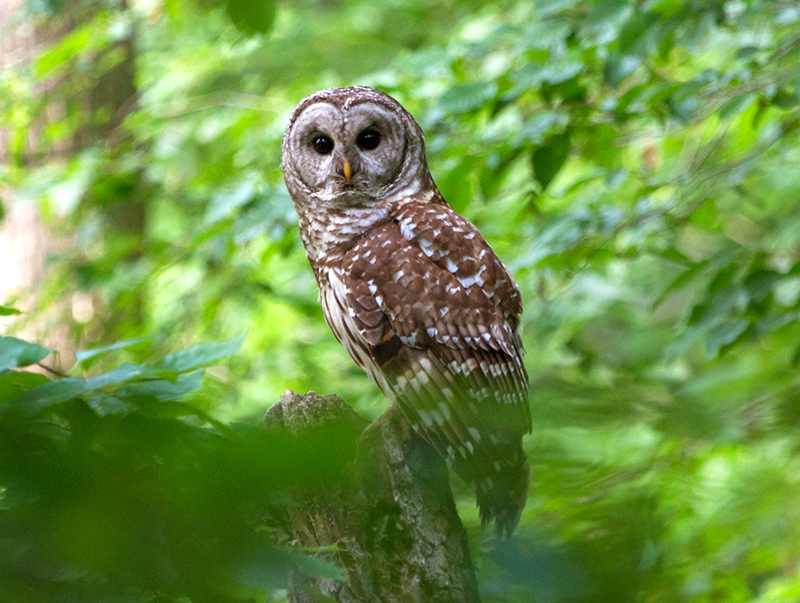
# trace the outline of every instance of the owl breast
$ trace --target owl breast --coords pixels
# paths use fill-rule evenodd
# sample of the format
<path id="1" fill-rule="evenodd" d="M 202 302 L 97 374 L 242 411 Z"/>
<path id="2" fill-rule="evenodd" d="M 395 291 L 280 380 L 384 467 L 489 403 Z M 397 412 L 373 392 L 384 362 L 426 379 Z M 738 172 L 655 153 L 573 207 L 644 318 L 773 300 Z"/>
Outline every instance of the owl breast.
<path id="1" fill-rule="evenodd" d="M 340 267 L 344 254 L 377 224 L 388 221 L 390 201 L 369 206 L 345 206 L 332 209 L 321 204 L 312 204 L 300 216 L 300 233 L 307 255 L 321 288 L 327 280 L 322 278 L 321 270 Z"/>

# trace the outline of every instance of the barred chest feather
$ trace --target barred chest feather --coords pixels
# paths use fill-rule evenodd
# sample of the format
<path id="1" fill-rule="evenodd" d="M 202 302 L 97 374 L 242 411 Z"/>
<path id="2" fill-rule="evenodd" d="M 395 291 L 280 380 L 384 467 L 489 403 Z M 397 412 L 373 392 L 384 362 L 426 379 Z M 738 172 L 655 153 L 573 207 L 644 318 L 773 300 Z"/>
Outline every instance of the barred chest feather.
<path id="1" fill-rule="evenodd" d="M 367 232 L 375 225 L 388 220 L 388 204 L 359 207 L 347 207 L 334 210 L 322 204 L 317 205 L 311 204 L 300 215 L 299 221 L 301 238 L 305 247 L 308 258 L 321 290 L 327 277 L 323 278 L 325 272 L 333 266 L 340 266 L 345 253 Z"/>
<path id="2" fill-rule="evenodd" d="M 320 301 L 326 322 L 336 338 L 345 348 L 353 360 L 368 373 L 387 396 L 391 391 L 385 377 L 372 358 L 355 323 L 353 310 L 349 305 L 347 297 L 346 277 L 341 269 L 345 253 L 359 242 L 365 234 L 376 225 L 389 219 L 388 203 L 383 206 L 353 207 L 332 211 L 329 207 L 324 210 L 312 206 L 300 216 L 300 233 L 319 288 Z"/>

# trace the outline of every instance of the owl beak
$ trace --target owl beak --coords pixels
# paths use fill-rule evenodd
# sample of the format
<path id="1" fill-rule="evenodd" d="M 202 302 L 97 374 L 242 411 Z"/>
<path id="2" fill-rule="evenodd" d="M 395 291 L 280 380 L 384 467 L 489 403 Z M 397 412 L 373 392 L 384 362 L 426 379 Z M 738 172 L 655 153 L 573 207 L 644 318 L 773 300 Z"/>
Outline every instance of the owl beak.
<path id="1" fill-rule="evenodd" d="M 343 174 L 348 183 L 350 182 L 352 173 L 351 166 L 348 160 L 346 158 L 343 163 L 342 170 L 343 168 Z"/>

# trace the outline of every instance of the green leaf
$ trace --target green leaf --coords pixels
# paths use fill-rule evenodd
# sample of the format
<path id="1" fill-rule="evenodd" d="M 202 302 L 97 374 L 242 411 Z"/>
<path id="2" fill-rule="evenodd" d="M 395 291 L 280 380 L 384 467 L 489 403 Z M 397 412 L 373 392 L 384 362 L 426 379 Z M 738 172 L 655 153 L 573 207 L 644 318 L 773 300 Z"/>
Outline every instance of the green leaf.
<path id="1" fill-rule="evenodd" d="M 0 306 L 0 316 L 4 316 L 17 315 L 21 314 L 21 311 L 10 307 Z M 0 219 L 2 216 L 0 213 Z"/>
<path id="2" fill-rule="evenodd" d="M 143 349 L 148 344 L 152 342 L 152 339 L 143 337 L 121 341 L 115 343 L 104 347 L 87 350 L 80 350 L 75 352 L 75 357 L 81 364 L 84 369 L 88 369 L 103 355 L 109 352 L 118 350 L 131 348 L 138 349 Z"/>
<path id="3" fill-rule="evenodd" d="M 467 156 L 463 161 L 455 162 L 453 169 L 447 172 L 444 177 L 440 179 L 440 189 L 450 205 L 456 212 L 464 212 L 472 199 L 473 183 L 473 178 L 478 161 L 476 158 Z"/>
<path id="4" fill-rule="evenodd" d="M 48 382 L 29 390 L 22 396 L 13 401 L 17 407 L 23 410 L 27 413 L 34 414 L 39 412 L 44 408 L 70 400 L 82 394 L 86 388 L 86 381 L 76 378 L 70 378 L 61 380 Z"/>
<path id="5" fill-rule="evenodd" d="M 516 97 L 528 90 L 541 89 L 545 96 L 557 95 L 563 98 L 574 98 L 579 89 L 578 82 L 579 77 L 586 69 L 586 65 L 581 62 L 572 61 L 570 62 L 561 61 L 545 64 L 529 63 L 523 66 L 513 74 L 512 78 L 515 83 L 510 92 L 512 97 Z"/>
<path id="6" fill-rule="evenodd" d="M 26 391 L 33 388 L 48 382 L 48 380 L 43 374 L 23 371 L 10 371 L 0 375 L 0 403 L 19 397 Z"/>
<path id="7" fill-rule="evenodd" d="M 57 44 L 52 45 L 39 55 L 33 63 L 34 74 L 38 77 L 52 76 L 56 70 L 63 70 L 84 52 L 99 46 L 101 41 L 94 36 L 91 24 L 86 24 L 76 28 L 60 38 Z"/>
<path id="8" fill-rule="evenodd" d="M 270 0 L 227 0 L 226 7 L 226 12 L 236 28 L 241 32 L 249 36 L 260 34 L 264 34 L 270 31 L 275 19 L 275 4 Z"/>
<path id="9" fill-rule="evenodd" d="M 549 102 L 557 98 L 567 101 L 579 101 L 586 96 L 586 87 L 580 83 L 580 78 L 585 66 L 580 63 L 570 63 L 565 65 L 549 66 L 543 70 L 541 75 L 542 81 L 539 89 L 543 97 Z"/>
<path id="10" fill-rule="evenodd" d="M 161 379 L 139 381 L 126 386 L 122 390 L 118 392 L 118 396 L 151 396 L 163 401 L 172 400 L 178 400 L 188 393 L 199 389 L 202 385 L 203 373 L 202 369 L 193 372 L 177 376 L 174 382 Z"/>
<path id="11" fill-rule="evenodd" d="M 619 48 L 622 53 L 651 53 L 655 51 L 666 30 L 665 24 L 659 18 L 657 14 L 650 12 L 636 12 L 623 27 L 619 36 Z"/>
<path id="12" fill-rule="evenodd" d="M 551 136 L 546 139 L 545 143 L 539 146 L 533 151 L 531 159 L 534 171 L 534 177 L 541 187 L 542 191 L 546 190 L 549 185 L 558 173 L 568 158 L 571 148 L 571 140 L 569 128 L 562 133 Z"/>
<path id="13" fill-rule="evenodd" d="M 236 209 L 250 202 L 254 197 L 256 192 L 255 187 L 253 182 L 249 180 L 240 181 L 234 188 L 222 190 L 213 197 L 206 211 L 204 221 L 209 224 L 217 222 L 227 217 Z"/>
<path id="14" fill-rule="evenodd" d="M 721 324 L 711 330 L 706 340 L 706 354 L 709 359 L 716 357 L 721 349 L 736 342 L 746 330 L 750 323 L 746 320 L 740 320 L 732 322 Z"/>
<path id="15" fill-rule="evenodd" d="M 165 0 L 164 4 L 166 12 L 170 19 L 178 21 L 182 18 L 183 14 L 183 7 L 180 0 Z"/>
<path id="16" fill-rule="evenodd" d="M 762 302 L 773 290 L 774 286 L 781 280 L 781 275 L 775 271 L 764 269 L 756 269 L 745 277 L 743 284 L 753 302 Z"/>
<path id="17" fill-rule="evenodd" d="M 537 10 L 541 16 L 550 16 L 558 13 L 562 11 L 566 11 L 579 3 L 579 0 L 544 0 L 536 3 Z"/>
<path id="18" fill-rule="evenodd" d="M 192 371 L 216 362 L 237 352 L 244 340 L 245 334 L 228 341 L 201 345 L 168 355 L 156 365 L 156 369 L 173 371 L 177 373 Z"/>
<path id="19" fill-rule="evenodd" d="M 62 216 L 73 213 L 86 194 L 97 172 L 101 159 L 100 153 L 96 149 L 90 148 L 82 153 L 72 161 L 71 168 L 60 182 L 54 183 L 49 189 L 49 197 L 56 212 Z"/>
<path id="20" fill-rule="evenodd" d="M 138 405 L 126 399 L 114 396 L 99 396 L 88 401 L 89 405 L 96 410 L 97 413 L 102 416 L 107 415 L 120 415 L 127 414 L 136 410 Z"/>
<path id="21" fill-rule="evenodd" d="M 542 112 L 526 123 L 519 135 L 515 137 L 514 144 L 521 144 L 525 142 L 530 142 L 536 144 L 542 144 L 547 137 L 556 133 L 563 132 L 568 125 L 570 120 L 567 114 L 559 112 Z"/>
<path id="22" fill-rule="evenodd" d="M 110 372 L 98 375 L 87 380 L 86 385 L 86 390 L 93 390 L 112 385 L 117 385 L 123 382 L 137 380 L 153 374 L 155 370 L 151 365 L 137 365 L 129 363 L 124 363 Z"/>
<path id="23" fill-rule="evenodd" d="M 646 4 L 646 5 L 649 10 L 657 14 L 662 18 L 668 18 L 676 16 L 685 8 L 686 0 L 652 0 Z"/>
<path id="24" fill-rule="evenodd" d="M 28 366 L 38 362 L 50 354 L 49 350 L 38 344 L 26 342 L 22 340 L 12 337 L 0 337 L 0 371 L 12 368 Z"/>
<path id="25" fill-rule="evenodd" d="M 151 399 L 144 398 L 139 400 L 133 400 L 145 416 L 156 418 L 175 418 L 189 416 L 197 416 L 203 412 L 188 404 L 182 402 L 171 400 L 161 401 L 155 402 Z"/>
<path id="26" fill-rule="evenodd" d="M 656 299 L 653 305 L 656 306 L 660 304 L 672 293 L 680 289 L 685 285 L 689 283 L 708 266 L 708 260 L 694 263 L 686 269 L 679 273 L 663 290 Z"/>
<path id="27" fill-rule="evenodd" d="M 637 69 L 642 65 L 642 61 L 638 56 L 622 55 L 613 54 L 606 62 L 604 70 L 605 79 L 609 84 L 615 88 L 619 87 L 621 83 Z"/>
<path id="28" fill-rule="evenodd" d="M 542 69 L 539 76 L 542 81 L 553 86 L 556 86 L 573 80 L 583 72 L 586 67 L 584 63 L 573 61 L 553 64 L 549 64 Z"/>
<path id="29" fill-rule="evenodd" d="M 496 82 L 475 82 L 455 85 L 446 91 L 439 102 L 440 108 L 446 114 L 468 112 L 479 108 L 497 95 L 498 88 Z"/>

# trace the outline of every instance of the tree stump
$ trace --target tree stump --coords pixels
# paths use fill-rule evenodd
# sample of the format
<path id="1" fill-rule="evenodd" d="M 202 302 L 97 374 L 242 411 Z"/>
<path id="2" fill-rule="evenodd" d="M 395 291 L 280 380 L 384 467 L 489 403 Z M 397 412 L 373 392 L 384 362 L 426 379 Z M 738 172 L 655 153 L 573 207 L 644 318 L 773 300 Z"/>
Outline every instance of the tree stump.
<path id="1" fill-rule="evenodd" d="M 281 506 L 271 519 L 279 543 L 295 548 L 320 549 L 312 554 L 332 561 L 343 570 L 346 581 L 292 574 L 289 581 L 289 602 L 310 603 L 322 600 L 318 593 L 342 603 L 391 603 L 398 602 L 479 603 L 477 583 L 469 552 L 466 532 L 458 516 L 450 488 L 446 464 L 432 448 L 408 428 L 393 405 L 378 419 L 369 425 L 337 396 L 318 396 L 312 392 L 304 396 L 288 390 L 264 417 L 269 429 L 304 437 L 334 429 L 352 440 L 353 459 L 348 459 L 344 477 L 331 483 L 299 486 L 292 494 L 295 505 Z"/>

